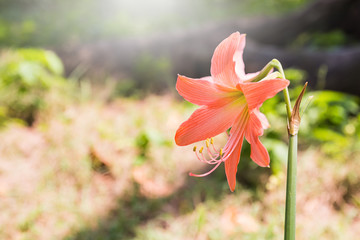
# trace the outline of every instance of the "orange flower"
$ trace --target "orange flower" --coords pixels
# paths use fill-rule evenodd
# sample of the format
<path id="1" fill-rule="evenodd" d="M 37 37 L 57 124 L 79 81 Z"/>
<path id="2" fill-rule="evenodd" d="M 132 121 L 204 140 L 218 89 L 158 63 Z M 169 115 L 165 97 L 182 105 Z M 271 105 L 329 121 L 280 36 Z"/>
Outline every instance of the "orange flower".
<path id="1" fill-rule="evenodd" d="M 259 73 L 245 74 L 242 56 L 245 45 L 245 34 L 240 35 L 237 31 L 231 35 L 220 43 L 215 50 L 211 63 L 211 76 L 198 79 L 194 79 L 179 75 L 178 76 L 176 87 L 180 95 L 190 102 L 200 106 L 179 128 L 176 133 L 175 140 L 177 145 L 182 146 L 188 145 L 202 140 L 206 140 L 207 151 L 210 159 L 206 159 L 201 148 L 198 154 L 195 147 L 194 150 L 199 160 L 216 166 L 207 173 L 201 175 L 189 174 L 192 176 L 196 176 L 200 177 L 208 175 L 213 171 L 223 162 L 225 163 L 225 170 L 230 190 L 234 191 L 236 183 L 236 174 L 239 161 L 244 136 L 251 145 L 251 157 L 254 162 L 263 167 L 269 166 L 270 161 L 268 152 L 259 139 L 259 136 L 263 135 L 263 130 L 270 126 L 264 114 L 259 111 L 260 107 L 265 100 L 272 97 L 289 85 L 289 81 L 284 79 L 267 77 L 258 82 L 250 82 Z M 228 140 L 224 148 L 219 151 L 215 149 L 211 138 L 228 130 L 231 127 Z"/>

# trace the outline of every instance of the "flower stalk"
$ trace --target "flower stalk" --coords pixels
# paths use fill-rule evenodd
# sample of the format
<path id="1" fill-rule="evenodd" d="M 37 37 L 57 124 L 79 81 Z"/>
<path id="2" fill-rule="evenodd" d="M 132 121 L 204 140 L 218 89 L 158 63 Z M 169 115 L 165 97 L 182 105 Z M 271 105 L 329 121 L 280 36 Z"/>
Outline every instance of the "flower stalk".
<path id="1" fill-rule="evenodd" d="M 300 113 L 300 105 L 307 86 L 307 81 L 296 101 L 290 117 L 288 125 L 289 141 L 288 161 L 287 176 L 286 200 L 285 217 L 285 221 L 284 240 L 295 240 L 296 222 L 296 186 L 297 164 L 297 136 L 301 120 Z"/>
<path id="2" fill-rule="evenodd" d="M 297 135 L 301 119 L 300 114 L 300 107 L 301 101 L 306 89 L 307 83 L 306 82 L 302 91 L 297 99 L 294 107 L 291 112 L 291 103 L 288 89 L 287 87 L 283 90 L 286 107 L 288 127 L 289 139 L 288 161 L 287 172 L 286 202 L 285 214 L 284 240 L 295 240 L 296 220 L 296 188 L 297 166 L 297 147 L 298 145 L 297 140 Z M 270 73 L 273 68 L 278 69 L 278 74 L 281 78 L 286 79 L 281 63 L 277 59 L 273 59 L 261 70 L 257 78 L 263 77 Z"/>
<path id="3" fill-rule="evenodd" d="M 297 165 L 297 134 L 293 135 L 289 134 L 289 145 L 288 156 L 287 177 L 286 198 L 285 217 L 284 240 L 295 240 L 296 220 L 296 187 Z"/>

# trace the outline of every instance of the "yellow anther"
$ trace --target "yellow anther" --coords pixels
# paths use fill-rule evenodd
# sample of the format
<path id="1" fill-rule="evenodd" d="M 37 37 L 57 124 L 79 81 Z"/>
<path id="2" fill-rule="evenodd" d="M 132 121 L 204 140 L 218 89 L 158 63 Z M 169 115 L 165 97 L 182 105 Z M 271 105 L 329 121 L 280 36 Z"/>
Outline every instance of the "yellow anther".
<path id="1" fill-rule="evenodd" d="M 202 146 L 199 151 L 199 153 L 203 153 L 202 152 L 204 148 Z"/>
<path id="2" fill-rule="evenodd" d="M 212 137 L 210 140 L 211 145 L 212 144 L 213 144 L 214 141 Z"/>
<path id="3" fill-rule="evenodd" d="M 195 145 L 193 148 L 194 153 L 196 151 L 197 147 Z"/>
<path id="4" fill-rule="evenodd" d="M 209 139 L 206 139 L 206 147 L 209 148 Z"/>
<path id="5" fill-rule="evenodd" d="M 220 153 L 219 151 L 220 158 L 223 154 L 223 150 L 224 149 L 220 148 Z"/>

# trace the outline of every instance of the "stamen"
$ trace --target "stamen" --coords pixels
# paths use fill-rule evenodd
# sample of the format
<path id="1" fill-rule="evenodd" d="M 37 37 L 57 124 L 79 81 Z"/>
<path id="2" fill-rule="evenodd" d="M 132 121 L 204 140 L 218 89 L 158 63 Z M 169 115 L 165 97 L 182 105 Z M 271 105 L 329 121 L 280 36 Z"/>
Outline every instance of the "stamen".
<path id="1" fill-rule="evenodd" d="M 202 146 L 199 151 L 199 153 L 203 153 L 202 152 L 204 148 Z"/>
<path id="2" fill-rule="evenodd" d="M 205 140 L 205 141 L 207 153 L 207 157 L 206 158 L 203 151 L 205 147 L 201 147 L 197 152 L 197 147 L 195 146 L 193 147 L 193 151 L 195 152 L 197 159 L 201 162 L 202 162 L 209 164 L 214 165 L 216 166 L 206 173 L 202 174 L 197 174 L 189 173 L 190 176 L 201 177 L 207 176 L 208 175 L 214 171 L 223 161 L 224 163 L 226 159 L 223 158 L 224 151 L 221 147 L 219 152 L 215 149 L 214 142 L 213 138 L 209 138 Z M 212 148 L 215 152 L 215 153 L 211 150 L 210 145 L 211 143 L 212 147 Z"/>
<path id="3" fill-rule="evenodd" d="M 213 154 L 209 148 L 207 148 L 207 151 L 209 155 L 210 156 L 214 155 Z"/>
<path id="4" fill-rule="evenodd" d="M 208 164 L 215 165 L 212 169 L 205 173 L 201 174 L 194 174 L 190 172 L 189 174 L 190 176 L 199 177 L 203 177 L 208 175 L 212 173 L 217 168 L 218 168 L 221 163 L 226 161 L 228 157 L 232 152 L 233 151 L 228 151 L 229 149 L 225 148 L 227 149 L 220 148 L 219 151 L 215 148 L 214 144 L 214 140 L 211 136 L 211 138 L 207 138 L 205 141 L 206 149 L 206 153 L 204 153 L 204 146 L 197 150 L 197 146 L 194 146 L 193 149 L 197 158 L 200 162 L 203 162 Z M 225 132 L 230 136 L 230 129 Z M 211 143 L 211 148 L 210 146 Z"/>
<path id="5" fill-rule="evenodd" d="M 197 159 L 202 162 L 206 162 L 204 158 L 203 159 L 203 155 L 202 154 L 202 158 L 200 158 L 197 152 L 195 152 Z"/>
<path id="6" fill-rule="evenodd" d="M 219 156 L 215 156 L 215 157 L 211 155 L 209 155 L 210 159 L 211 160 L 207 160 L 203 153 L 201 153 L 202 157 L 202 158 L 204 161 L 205 162 L 209 164 L 217 164 L 220 160 L 216 158 Z"/>
<path id="7" fill-rule="evenodd" d="M 216 152 L 214 153 L 219 153 L 215 148 L 214 143 L 213 145 L 214 141 L 212 137 L 210 141 L 210 142 L 214 151 Z"/>
<path id="8" fill-rule="evenodd" d="M 209 142 L 209 139 L 206 140 L 207 151 L 209 155 L 215 155 L 218 153 L 215 149 L 213 145 L 212 145 L 215 151 L 215 154 L 211 151 L 209 144 L 210 140 Z"/>
<path id="9" fill-rule="evenodd" d="M 199 177 L 203 177 L 208 175 L 218 168 L 221 163 L 221 161 L 219 161 L 215 167 L 209 171 L 203 174 L 194 174 L 190 172 L 189 175 L 190 176 Z"/>

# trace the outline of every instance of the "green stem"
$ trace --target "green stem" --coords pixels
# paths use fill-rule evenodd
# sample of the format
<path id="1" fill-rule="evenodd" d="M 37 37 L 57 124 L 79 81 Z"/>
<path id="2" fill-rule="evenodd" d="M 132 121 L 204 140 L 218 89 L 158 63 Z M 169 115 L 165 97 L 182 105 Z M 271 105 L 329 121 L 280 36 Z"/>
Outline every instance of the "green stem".
<path id="1" fill-rule="evenodd" d="M 291 103 L 288 88 L 286 87 L 283 91 L 284 95 L 284 98 L 286 106 L 287 115 L 288 121 L 291 117 Z M 271 65 L 279 71 L 282 76 L 283 79 L 286 79 L 285 76 L 281 63 L 276 59 L 273 59 L 271 62 L 270 61 Z"/>
<path id="2" fill-rule="evenodd" d="M 295 240 L 296 220 L 296 187 L 297 165 L 297 134 L 293 135 L 289 134 L 289 145 L 288 156 L 287 177 L 286 198 L 285 219 L 284 240 Z M 288 124 L 292 124 L 290 121 L 292 115 L 290 98 L 287 86 L 284 90 L 284 95 L 286 107 L 287 112 Z M 277 59 L 273 59 L 271 62 L 274 67 L 278 69 L 284 80 L 285 76 L 281 63 Z"/>
<path id="3" fill-rule="evenodd" d="M 296 192 L 297 158 L 297 135 L 289 135 L 289 143 L 288 160 L 287 177 L 286 198 L 285 221 L 284 240 L 295 240 L 296 216 Z"/>
<path id="4" fill-rule="evenodd" d="M 296 220 L 296 186 L 297 164 L 297 134 L 293 135 L 289 134 L 289 145 L 288 156 L 287 179 L 286 198 L 285 219 L 284 240 L 295 240 Z M 286 79 L 281 63 L 277 59 L 273 59 L 262 69 L 258 77 L 262 79 L 264 77 L 270 72 L 272 68 L 276 68 L 279 72 L 281 78 Z M 294 124 L 290 122 L 292 112 L 291 103 L 288 88 L 286 87 L 283 91 L 285 100 L 288 124 Z"/>
<path id="5" fill-rule="evenodd" d="M 254 77 L 250 79 L 249 80 L 249 81 L 254 82 L 258 81 L 266 77 L 270 72 L 274 66 L 273 65 L 272 61 L 271 61 L 265 65 L 261 71 Z"/>

